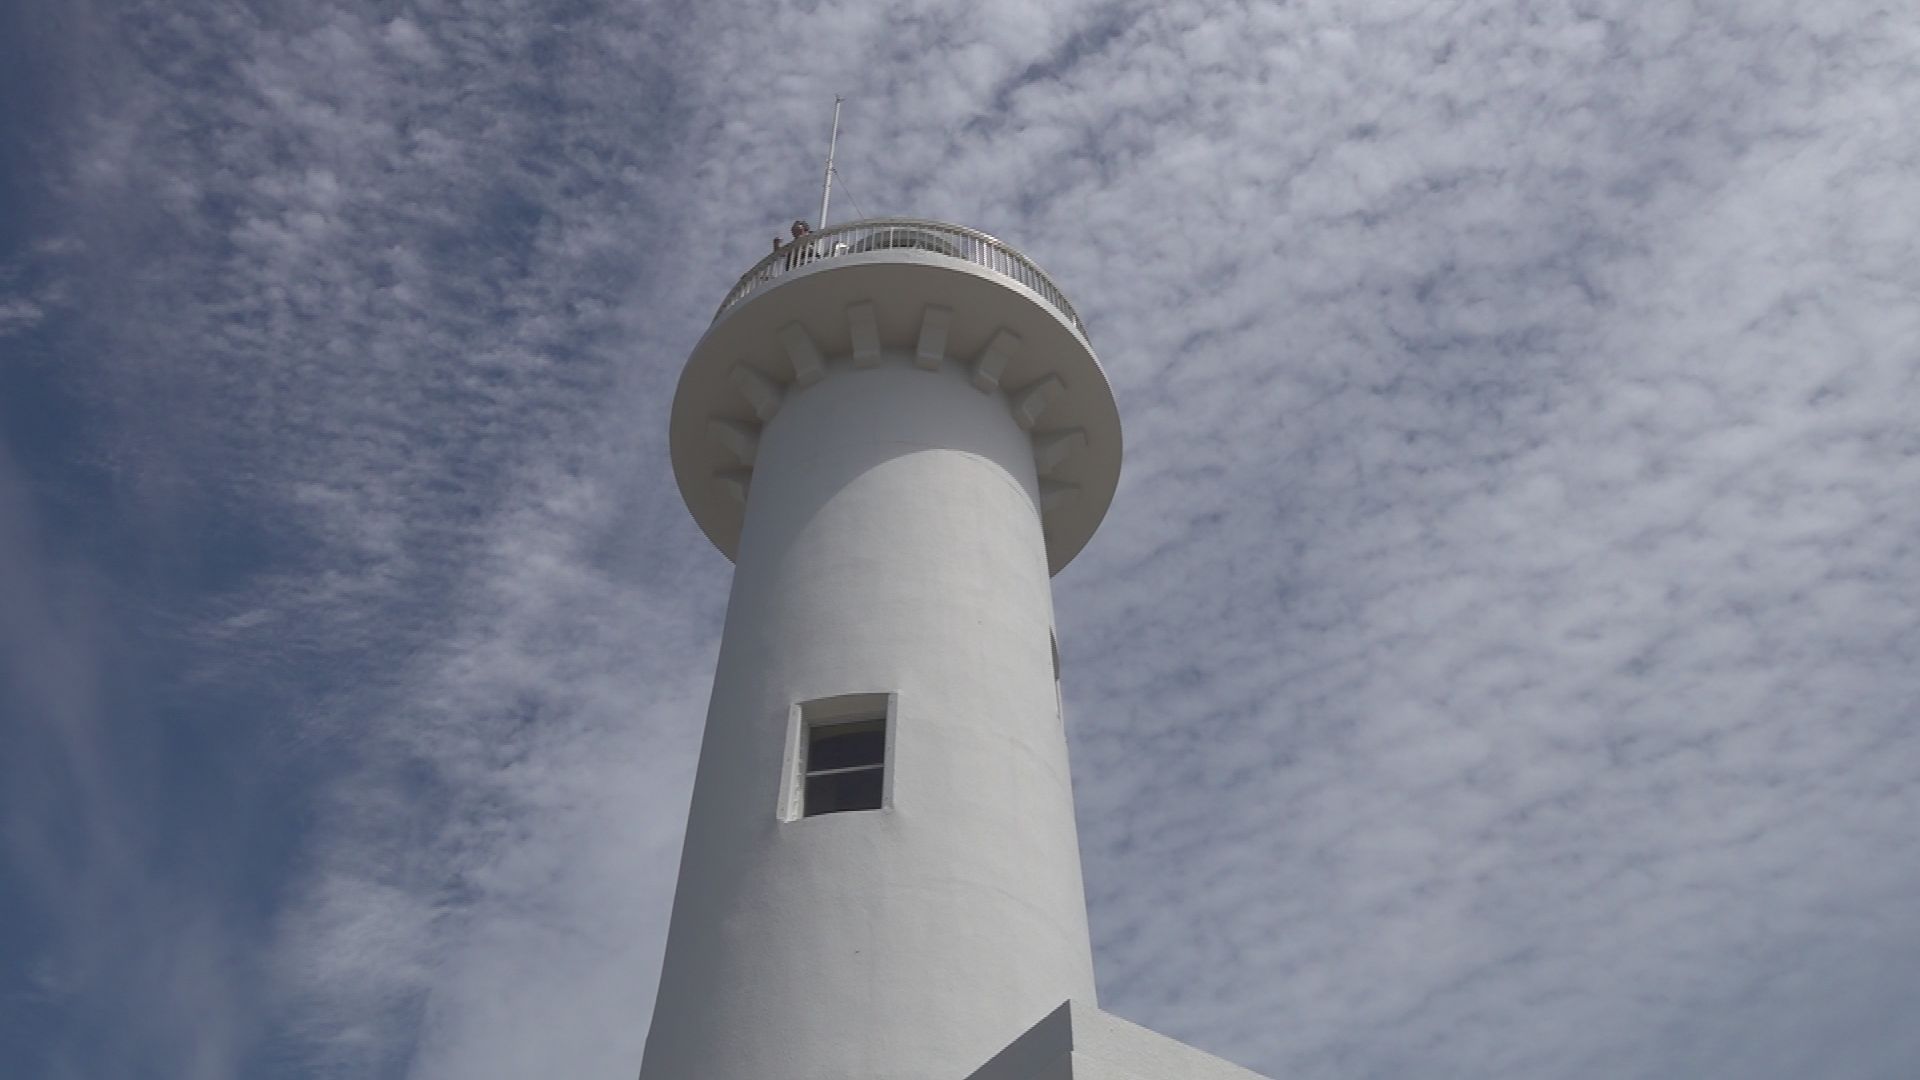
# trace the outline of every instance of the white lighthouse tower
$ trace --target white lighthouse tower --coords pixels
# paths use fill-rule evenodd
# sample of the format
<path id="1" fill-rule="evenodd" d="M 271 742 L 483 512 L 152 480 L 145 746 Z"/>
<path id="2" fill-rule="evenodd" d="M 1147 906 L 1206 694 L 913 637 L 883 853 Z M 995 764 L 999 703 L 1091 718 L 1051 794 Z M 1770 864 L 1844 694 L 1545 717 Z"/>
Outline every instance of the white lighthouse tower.
<path id="1" fill-rule="evenodd" d="M 1086 543 L 1106 512 L 1118 478 L 1122 439 L 1114 400 L 1075 311 L 1044 273 L 1011 247 L 971 229 L 925 221 L 871 220 L 811 233 L 765 259 L 735 285 L 686 365 L 672 410 L 671 449 L 676 478 L 693 517 L 736 568 L 691 806 L 664 965 L 640 1080 L 1037 1080 L 1042 1077 L 1244 1077 L 1252 1075 L 1097 1012 L 1062 718 L 1050 580 Z"/>

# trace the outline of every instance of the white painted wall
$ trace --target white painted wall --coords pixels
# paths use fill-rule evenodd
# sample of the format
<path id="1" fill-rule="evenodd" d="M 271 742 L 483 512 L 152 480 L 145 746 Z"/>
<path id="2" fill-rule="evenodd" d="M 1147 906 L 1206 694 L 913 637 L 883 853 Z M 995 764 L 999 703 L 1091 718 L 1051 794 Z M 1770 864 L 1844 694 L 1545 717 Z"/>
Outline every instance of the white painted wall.
<path id="1" fill-rule="evenodd" d="M 642 1080 L 958 1080 L 1069 998 L 1092 1002 L 1094 987 L 1066 752 L 1050 661 L 1051 598 L 1031 440 L 1012 420 L 1004 395 L 977 391 L 956 362 L 929 373 L 894 351 L 876 368 L 855 369 L 842 357 L 811 387 L 792 386 L 760 437 Z M 890 809 L 782 822 L 778 815 L 790 706 L 811 699 L 866 691 L 898 693 Z"/>

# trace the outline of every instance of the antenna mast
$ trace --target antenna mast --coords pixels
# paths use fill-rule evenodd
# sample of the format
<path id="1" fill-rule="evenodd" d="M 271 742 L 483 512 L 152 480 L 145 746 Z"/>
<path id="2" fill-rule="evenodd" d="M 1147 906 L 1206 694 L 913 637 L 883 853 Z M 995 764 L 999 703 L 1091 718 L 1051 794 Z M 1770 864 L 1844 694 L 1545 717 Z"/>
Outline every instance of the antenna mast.
<path id="1" fill-rule="evenodd" d="M 834 109 L 832 130 L 828 155 L 824 172 L 823 194 L 818 227 L 823 230 L 826 226 L 834 169 L 834 158 L 837 145 L 837 135 L 843 96 L 836 95 Z"/>

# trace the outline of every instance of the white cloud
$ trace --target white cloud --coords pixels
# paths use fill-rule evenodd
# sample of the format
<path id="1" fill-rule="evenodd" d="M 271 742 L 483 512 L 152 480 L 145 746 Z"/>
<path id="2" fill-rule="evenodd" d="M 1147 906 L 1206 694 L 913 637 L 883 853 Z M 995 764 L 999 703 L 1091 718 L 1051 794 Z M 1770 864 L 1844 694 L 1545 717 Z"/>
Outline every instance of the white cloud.
<path id="1" fill-rule="evenodd" d="M 1009 238 L 1051 270 L 1086 316 L 1121 399 L 1130 459 L 1111 520 L 1059 585 L 1067 693 L 1102 991 L 1110 1008 L 1276 1076 L 1572 1075 L 1891 1077 L 1919 1051 L 1900 1024 L 1916 997 L 1919 753 L 1910 723 L 1920 692 L 1916 288 L 1914 19 L 1865 4 L 1749 4 L 837 5 L 578 11 L 524 1 L 377 13 L 329 3 L 242 21 L 209 7 L 160 5 L 88 27 L 120 70 L 72 139 L 66 227 L 91 261 L 75 298 L 110 346 L 73 366 L 114 427 L 101 440 L 151 520 L 187 494 L 261 524 L 275 557 L 222 593 L 174 598 L 204 688 L 256 681 L 322 688 L 284 737 L 341 766 L 282 897 L 267 1003 L 225 1002 L 207 1075 L 234 1074 L 264 1024 L 273 1058 L 300 1074 L 583 1075 L 633 1068 L 643 1034 L 726 573 L 677 505 L 662 439 L 671 380 L 715 300 L 782 222 L 811 208 L 830 98 L 849 94 L 842 158 L 850 203 L 965 222 Z"/>

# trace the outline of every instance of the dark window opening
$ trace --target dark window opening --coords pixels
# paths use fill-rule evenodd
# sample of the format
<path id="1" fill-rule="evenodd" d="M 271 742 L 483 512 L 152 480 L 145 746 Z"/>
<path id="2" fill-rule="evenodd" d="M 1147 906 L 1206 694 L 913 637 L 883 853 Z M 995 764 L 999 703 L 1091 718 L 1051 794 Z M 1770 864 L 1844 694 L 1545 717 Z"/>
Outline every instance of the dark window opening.
<path id="1" fill-rule="evenodd" d="M 881 809 L 883 800 L 886 727 L 884 719 L 876 718 L 809 725 L 804 762 L 803 817 L 839 812 Z"/>

